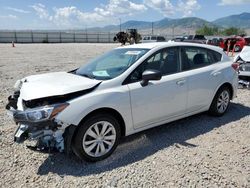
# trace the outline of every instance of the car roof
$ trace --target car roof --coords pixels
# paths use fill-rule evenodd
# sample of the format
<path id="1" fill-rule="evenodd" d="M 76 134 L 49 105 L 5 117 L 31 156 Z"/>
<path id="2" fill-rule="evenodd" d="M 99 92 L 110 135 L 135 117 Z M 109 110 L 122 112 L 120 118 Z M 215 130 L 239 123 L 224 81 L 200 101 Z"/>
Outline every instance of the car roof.
<path id="1" fill-rule="evenodd" d="M 150 50 L 159 47 L 167 47 L 182 46 L 186 46 L 201 47 L 211 49 L 217 51 L 221 53 L 222 51 L 222 49 L 218 47 L 210 45 L 204 44 L 195 43 L 183 42 L 178 42 L 170 41 L 168 42 L 161 42 L 143 43 L 137 44 L 126 46 L 118 47 L 118 49 L 121 48 L 134 49 L 138 48 L 139 49 L 148 49 Z"/>

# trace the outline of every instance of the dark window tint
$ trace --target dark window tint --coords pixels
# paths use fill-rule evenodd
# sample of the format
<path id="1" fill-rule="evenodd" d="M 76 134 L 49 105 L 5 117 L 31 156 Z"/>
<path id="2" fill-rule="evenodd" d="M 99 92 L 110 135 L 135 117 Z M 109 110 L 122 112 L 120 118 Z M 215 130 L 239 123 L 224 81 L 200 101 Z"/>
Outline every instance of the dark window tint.
<path id="1" fill-rule="evenodd" d="M 157 41 L 165 41 L 165 38 L 161 36 L 158 36 L 157 39 Z"/>
<path id="2" fill-rule="evenodd" d="M 204 36 L 202 35 L 195 35 L 194 39 L 201 40 L 206 40 Z"/>
<path id="3" fill-rule="evenodd" d="M 245 38 L 246 43 L 249 44 L 250 44 L 250 38 Z"/>
<path id="4" fill-rule="evenodd" d="M 156 40 L 156 38 L 157 37 L 153 36 L 152 35 L 151 40 Z"/>
<path id="5" fill-rule="evenodd" d="M 183 71 L 187 70 L 199 68 L 207 66 L 217 62 L 221 61 L 221 56 L 223 56 L 219 53 L 209 49 L 193 47 L 182 47 L 181 50 L 182 68 Z"/>
<path id="6" fill-rule="evenodd" d="M 142 79 L 142 74 L 145 70 L 150 69 L 158 70 L 161 71 L 162 75 L 167 75 L 175 73 L 179 71 L 179 65 L 178 52 L 178 48 L 167 48 L 162 50 L 161 50 L 148 58 L 140 65 L 134 70 L 125 82 L 127 85 L 127 83 L 131 83 L 139 81 Z"/>

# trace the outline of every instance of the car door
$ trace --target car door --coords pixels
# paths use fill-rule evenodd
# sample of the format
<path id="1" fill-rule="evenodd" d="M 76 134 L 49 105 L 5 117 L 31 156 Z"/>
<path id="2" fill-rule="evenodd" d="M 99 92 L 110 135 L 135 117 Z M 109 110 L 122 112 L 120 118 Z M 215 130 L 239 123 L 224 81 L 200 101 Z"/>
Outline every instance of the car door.
<path id="1" fill-rule="evenodd" d="M 157 52 L 151 56 L 133 71 L 127 80 L 127 84 L 130 92 L 131 104 L 133 120 L 135 129 L 161 123 L 169 119 L 185 113 L 186 109 L 187 97 L 187 89 L 186 78 L 182 76 L 182 73 L 180 73 L 179 52 L 178 48 L 167 48 Z M 149 69 L 161 70 L 163 77 L 158 81 L 149 81 L 148 85 L 143 87 L 141 84 L 141 78 L 142 72 Z"/>
<path id="2" fill-rule="evenodd" d="M 183 74 L 185 74 L 188 85 L 188 93 L 187 108 L 187 112 L 191 112 L 190 113 L 204 109 L 209 107 L 214 96 L 214 92 L 221 82 L 222 78 L 222 70 L 220 70 L 220 65 L 215 63 L 221 60 L 221 54 L 212 50 L 204 48 L 194 47 L 190 47 L 186 46 L 181 48 L 181 62 Z"/>

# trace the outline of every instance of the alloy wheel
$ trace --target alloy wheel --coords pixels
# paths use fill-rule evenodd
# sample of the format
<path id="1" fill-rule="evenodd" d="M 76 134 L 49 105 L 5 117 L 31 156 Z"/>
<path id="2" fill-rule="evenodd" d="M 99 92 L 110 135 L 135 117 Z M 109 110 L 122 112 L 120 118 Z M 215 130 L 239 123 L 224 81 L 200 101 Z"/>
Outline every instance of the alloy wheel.
<path id="1" fill-rule="evenodd" d="M 94 157 L 98 157 L 102 156 L 106 154 L 111 150 L 115 143 L 116 137 L 116 132 L 115 128 L 110 122 L 106 121 L 100 121 L 96 123 L 89 127 L 85 134 L 83 138 L 82 145 L 85 152 L 90 156 Z"/>
<path id="2" fill-rule="evenodd" d="M 227 90 L 224 90 L 219 96 L 217 102 L 217 109 L 219 113 L 224 113 L 226 110 L 228 106 L 230 98 L 229 94 Z"/>

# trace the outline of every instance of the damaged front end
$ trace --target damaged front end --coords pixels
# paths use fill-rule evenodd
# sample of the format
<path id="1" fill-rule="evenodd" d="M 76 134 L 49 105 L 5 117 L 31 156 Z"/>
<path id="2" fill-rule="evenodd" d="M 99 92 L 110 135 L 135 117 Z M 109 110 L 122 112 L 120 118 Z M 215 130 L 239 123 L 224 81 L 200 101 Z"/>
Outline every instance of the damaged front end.
<path id="1" fill-rule="evenodd" d="M 70 105 L 70 101 L 89 93 L 93 91 L 102 81 L 94 80 L 73 74 L 64 72 L 59 72 L 57 73 L 46 73 L 48 74 L 30 76 L 17 81 L 14 86 L 14 94 L 8 97 L 8 103 L 6 108 L 18 126 L 14 138 L 14 142 L 21 143 L 27 140 L 36 140 L 37 142 L 35 148 L 38 150 L 55 149 L 61 152 L 64 151 L 68 154 L 71 150 L 71 142 L 76 126 L 71 124 L 71 121 L 67 122 L 62 121 L 59 117 L 61 112 L 65 110 Z"/>
<path id="2" fill-rule="evenodd" d="M 20 97 L 22 85 L 26 82 L 25 78 L 24 80 L 18 80 L 14 87 L 15 91 L 14 94 L 8 97 L 8 102 L 6 106 L 8 113 L 13 119 L 18 126 L 14 136 L 14 141 L 18 143 L 22 143 L 26 140 L 37 141 L 36 146 L 29 146 L 30 149 L 41 151 L 50 151 L 51 149 L 56 150 L 62 152 L 69 149 L 64 147 L 70 144 L 65 145 L 66 137 L 65 133 L 69 131 L 69 126 L 75 128 L 75 126 L 70 126 L 63 123 L 56 119 L 56 116 L 61 112 L 69 105 L 66 101 L 76 97 L 75 94 L 60 96 L 47 97 L 43 98 L 28 100 L 26 101 Z"/>
<path id="3" fill-rule="evenodd" d="M 14 138 L 14 142 L 21 143 L 28 139 L 31 140 L 37 140 L 37 145 L 34 147 L 39 150 L 51 148 L 54 148 L 61 152 L 64 151 L 64 140 L 63 136 L 66 127 L 62 123 L 57 121 L 55 118 L 57 114 L 64 110 L 69 104 L 67 103 L 62 103 L 50 105 L 46 105 L 34 108 L 27 108 L 22 111 L 17 109 L 17 96 L 9 96 L 9 102 L 6 107 L 12 117 L 18 126 Z"/>

